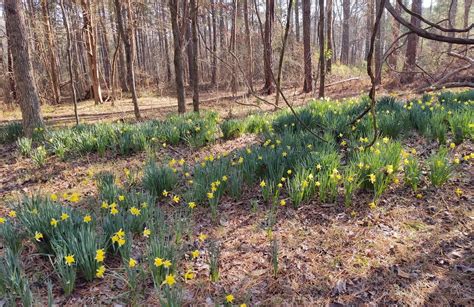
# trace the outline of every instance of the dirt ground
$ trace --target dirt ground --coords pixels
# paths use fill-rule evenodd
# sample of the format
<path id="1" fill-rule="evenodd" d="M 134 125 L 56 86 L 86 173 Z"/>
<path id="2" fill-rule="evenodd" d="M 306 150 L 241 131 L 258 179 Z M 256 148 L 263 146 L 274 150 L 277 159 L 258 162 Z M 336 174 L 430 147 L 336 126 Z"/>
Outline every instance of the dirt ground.
<path id="1" fill-rule="evenodd" d="M 183 295 L 188 305 L 213 305 L 222 301 L 223 293 L 233 293 L 237 302 L 249 305 L 283 306 L 300 306 L 356 304 L 399 305 L 456 305 L 469 306 L 474 304 L 473 214 L 474 172 L 472 162 L 463 161 L 453 177 L 444 187 L 434 190 L 424 183 L 420 190 L 422 197 L 418 198 L 410 189 L 400 184 L 392 187 L 384 194 L 376 209 L 368 209 L 369 194 L 361 191 L 351 207 L 345 207 L 341 198 L 333 204 L 323 204 L 316 200 L 297 209 L 288 206 L 279 208 L 278 219 L 273 234 L 279 245 L 279 273 L 273 277 L 271 257 L 272 244 L 265 227 L 266 209 L 256 189 L 247 189 L 238 201 L 224 199 L 220 205 L 220 221 L 218 225 L 210 223 L 209 208 L 197 207 L 192 228 L 193 236 L 203 232 L 221 243 L 220 280 L 214 284 L 209 281 L 207 264 L 199 257 L 193 265 L 198 277 L 185 285 Z M 93 199 L 96 191 L 91 175 L 103 170 L 116 171 L 125 169 L 141 170 L 147 157 L 144 153 L 126 157 L 115 156 L 109 153 L 103 158 L 93 153 L 64 163 L 52 157 L 43 169 L 37 169 L 28 160 L 16 154 L 14 144 L 0 147 L 0 210 L 23 193 L 50 193 L 79 192 L 83 199 Z M 59 295 L 55 303 L 62 305 L 124 304 L 125 285 L 111 274 L 104 279 L 88 283 L 79 281 L 74 294 L 67 299 Z M 169 157 L 182 158 L 189 162 L 209 154 L 241 148 L 258 141 L 256 136 L 244 136 L 232 141 L 221 141 L 197 150 L 190 150 L 184 146 L 162 148 L 157 156 L 164 160 Z M 109 110 L 107 106 L 94 107 L 90 101 L 81 104 L 80 111 L 85 121 L 125 119 L 133 117 L 132 107 L 128 99 L 117 103 L 117 112 L 104 116 Z M 52 272 L 28 245 L 23 255 L 28 271 L 33 280 L 34 292 L 45 295 L 44 277 Z M 217 110 L 223 117 L 231 113 L 236 116 L 255 109 L 235 103 L 221 103 L 230 99 L 223 92 L 221 98 L 208 99 L 203 95 L 203 109 Z M 145 99 L 140 101 L 147 118 L 158 117 L 175 110 L 169 99 Z M 72 117 L 67 105 L 57 110 L 45 109 L 44 113 L 51 124 L 69 124 Z M 157 305 L 158 299 L 151 284 L 144 292 L 140 305 Z M 419 139 L 408 141 L 410 146 L 428 155 L 431 144 Z M 455 149 L 459 156 L 473 151 L 473 143 L 465 143 Z M 291 99 L 296 104 L 303 103 L 308 97 L 298 93 Z M 2 114 L 2 119 L 15 119 L 17 111 Z M 259 207 L 255 212 L 250 205 L 252 199 L 259 199 Z M 464 193 L 460 198 L 454 191 L 459 187 Z M 347 89 L 337 88 L 342 94 L 348 95 Z M 273 107 L 262 104 L 263 109 L 269 110 Z M 253 97 L 247 103 L 256 103 Z M 59 287 L 53 291 L 60 294 Z"/>

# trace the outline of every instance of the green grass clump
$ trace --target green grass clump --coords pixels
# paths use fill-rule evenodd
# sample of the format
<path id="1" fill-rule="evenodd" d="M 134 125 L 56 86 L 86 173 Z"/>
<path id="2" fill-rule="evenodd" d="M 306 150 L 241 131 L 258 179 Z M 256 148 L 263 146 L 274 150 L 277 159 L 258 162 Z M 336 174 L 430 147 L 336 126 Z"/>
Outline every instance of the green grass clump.
<path id="1" fill-rule="evenodd" d="M 429 166 L 429 177 L 431 182 L 433 186 L 438 187 L 446 183 L 451 176 L 453 168 L 448 158 L 448 149 L 444 146 L 439 148 L 438 152 L 431 155 L 428 160 Z"/>
<path id="2" fill-rule="evenodd" d="M 19 122 L 14 122 L 3 125 L 0 126 L 0 144 L 12 143 L 13 142 L 23 135 L 23 131 L 22 124 Z"/>
<path id="3" fill-rule="evenodd" d="M 223 135 L 223 138 L 226 140 L 234 139 L 242 135 L 245 127 L 243 122 L 241 120 L 235 119 L 231 119 L 225 121 L 221 123 L 220 127 Z"/>
<path id="4" fill-rule="evenodd" d="M 156 197 L 161 195 L 164 190 L 170 191 L 174 187 L 177 182 L 177 177 L 174 171 L 169 167 L 165 165 L 158 165 L 155 161 L 151 160 L 146 164 L 144 171 L 143 180 L 143 185 L 145 189 L 150 193 Z"/>

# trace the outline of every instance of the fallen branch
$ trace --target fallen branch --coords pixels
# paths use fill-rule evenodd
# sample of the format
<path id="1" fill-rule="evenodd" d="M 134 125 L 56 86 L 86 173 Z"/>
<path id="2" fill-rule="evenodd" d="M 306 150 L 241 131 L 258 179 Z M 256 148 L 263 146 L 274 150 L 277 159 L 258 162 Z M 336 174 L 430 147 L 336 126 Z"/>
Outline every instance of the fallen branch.
<path id="1" fill-rule="evenodd" d="M 360 77 L 354 77 L 347 79 L 338 81 L 325 85 L 325 87 L 328 87 L 343 83 L 356 80 L 360 80 Z"/>

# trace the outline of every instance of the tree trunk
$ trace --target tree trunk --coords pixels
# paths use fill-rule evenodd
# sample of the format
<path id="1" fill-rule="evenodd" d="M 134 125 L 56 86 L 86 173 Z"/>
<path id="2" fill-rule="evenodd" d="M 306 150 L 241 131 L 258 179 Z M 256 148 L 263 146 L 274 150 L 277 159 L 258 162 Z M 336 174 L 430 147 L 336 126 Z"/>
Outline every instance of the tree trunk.
<path id="1" fill-rule="evenodd" d="M 198 59 L 198 42 L 197 29 L 197 25 L 198 5 L 196 0 L 190 0 L 191 12 L 191 24 L 193 55 L 192 67 L 192 71 L 193 101 L 193 112 L 199 112 L 199 82 Z"/>
<path id="2" fill-rule="evenodd" d="M 326 69 L 327 73 L 330 73 L 332 68 L 333 46 L 333 41 L 332 37 L 333 35 L 332 31 L 333 15 L 333 0 L 327 0 L 327 28 L 326 26 L 327 34 L 327 58 Z"/>
<path id="3" fill-rule="evenodd" d="M 94 19 L 93 12 L 91 6 L 90 0 L 81 0 L 81 4 L 83 11 L 84 29 L 86 40 L 87 51 L 92 82 L 92 90 L 94 98 L 95 104 L 98 104 L 103 102 L 100 84 L 99 70 L 97 58 L 97 49 L 95 33 L 95 28 L 93 20 Z"/>
<path id="4" fill-rule="evenodd" d="M 398 22 L 394 19 L 392 19 L 392 42 L 393 42 L 399 37 L 400 33 L 400 23 Z M 394 50 L 391 54 L 388 59 L 388 63 L 397 70 L 398 54 L 398 50 Z M 398 13 L 401 13 L 401 7 L 398 1 L 396 2 L 396 6 L 395 8 Z"/>
<path id="5" fill-rule="evenodd" d="M 217 49 L 217 21 L 215 5 L 215 0 L 210 0 L 211 5 L 212 25 L 213 38 L 212 43 L 212 53 L 211 76 L 211 86 L 215 86 L 217 82 L 217 59 L 216 55 Z"/>
<path id="6" fill-rule="evenodd" d="M 138 100 L 137 96 L 133 58 L 134 56 L 134 39 L 133 18 L 131 8 L 131 4 L 130 0 L 127 1 L 127 32 L 125 32 L 125 28 L 123 20 L 122 8 L 120 0 L 114 0 L 115 5 L 116 9 L 117 21 L 119 31 L 119 35 L 121 36 L 124 43 L 127 66 L 128 85 L 131 91 L 132 95 L 132 102 L 134 106 L 134 111 L 136 119 L 140 121 L 141 117 L 138 105 Z"/>
<path id="7" fill-rule="evenodd" d="M 72 49 L 71 39 L 71 35 L 68 17 L 67 13 L 64 6 L 64 0 L 60 0 L 60 4 L 61 10 L 63 17 L 63 23 L 66 31 L 67 45 L 67 51 L 68 69 L 70 81 L 71 91 L 74 108 L 75 120 L 77 125 L 79 124 L 79 120 L 77 106 L 77 96 L 74 78 L 73 68 Z"/>
<path id="8" fill-rule="evenodd" d="M 366 25 L 366 38 L 365 43 L 366 41 L 365 47 L 366 45 L 365 52 L 365 58 L 367 58 L 370 47 L 371 34 L 373 29 L 374 17 L 374 0 L 367 0 L 368 4 Z"/>
<path id="9" fill-rule="evenodd" d="M 325 40 L 324 35 L 324 17 L 325 13 L 324 6 L 324 0 L 319 0 L 319 30 L 318 28 L 319 36 L 319 53 L 320 51 L 319 60 L 320 77 L 319 90 L 319 95 L 318 93 L 319 98 L 320 98 L 324 97 L 325 77 L 325 48 L 324 44 Z"/>
<path id="10" fill-rule="evenodd" d="M 46 0 L 41 0 L 41 6 L 43 18 L 43 24 L 44 30 L 49 51 L 50 70 L 51 70 L 50 78 L 53 95 L 55 104 L 59 104 L 60 100 L 60 93 L 59 82 L 58 71 L 56 63 L 56 47 L 54 43 L 49 16 L 49 12 Z"/>
<path id="11" fill-rule="evenodd" d="M 238 67 L 236 50 L 237 22 L 238 1 L 234 0 L 233 1 L 232 5 L 231 34 L 229 50 L 234 56 L 233 57 L 232 63 L 231 82 L 231 90 L 233 95 L 236 95 L 237 91 L 237 81 L 236 77 L 237 73 L 237 65 Z"/>
<path id="12" fill-rule="evenodd" d="M 245 40 L 247 55 L 247 80 L 251 91 L 253 91 L 253 60 L 252 51 L 251 36 L 249 22 L 249 13 L 248 0 L 244 0 L 243 3 L 244 20 L 245 28 Z"/>
<path id="13" fill-rule="evenodd" d="M 186 111 L 185 98 L 184 80 L 183 71 L 184 70 L 183 63 L 183 43 L 182 32 L 180 31 L 178 19 L 178 0 L 169 0 L 170 16 L 173 36 L 174 50 L 174 59 L 175 77 L 177 94 L 178 104 L 178 112 L 183 113 Z"/>
<path id="14" fill-rule="evenodd" d="M 463 27 L 466 28 L 469 26 L 469 14 L 472 4 L 472 0 L 464 0 L 464 6 L 463 23 Z M 467 39 L 469 36 L 469 32 L 465 32 L 467 33 L 465 35 Z"/>
<path id="15" fill-rule="evenodd" d="M 8 42 L 11 47 L 14 76 L 16 83 L 19 103 L 22 114 L 22 118 L 23 130 L 26 136 L 31 136 L 35 128 L 44 126 L 41 113 L 38 94 L 33 77 L 33 71 L 30 56 L 28 41 L 28 37 L 23 14 L 21 1 L 13 0 L 4 0 L 4 7 L 6 18 L 6 28 L 8 35 Z"/>
<path id="16" fill-rule="evenodd" d="M 376 34 L 374 49 L 375 48 L 374 60 L 375 64 L 375 78 L 374 83 L 378 86 L 381 82 L 381 76 L 382 70 L 381 72 L 382 64 L 382 40 L 383 18 L 383 14 L 380 20 L 379 29 Z M 381 7 L 381 1 L 379 0 L 375 0 L 376 2 L 376 14 L 378 14 L 379 10 L 384 9 L 382 8 Z"/>
<path id="17" fill-rule="evenodd" d="M 266 0 L 266 14 L 264 34 L 264 43 L 263 41 L 264 48 L 264 52 L 263 56 L 264 60 L 264 78 L 265 84 L 263 89 L 263 93 L 270 95 L 275 92 L 275 88 L 273 83 L 272 74 L 272 64 L 273 60 L 272 49 L 272 31 L 274 19 L 274 0 Z"/>
<path id="18" fill-rule="evenodd" d="M 419 36 L 413 33 L 408 35 L 407 40 L 407 45 L 405 57 L 405 62 L 403 70 L 403 74 L 401 78 L 401 84 L 407 84 L 413 82 L 415 74 L 413 71 L 415 68 L 417 53 L 417 48 L 419 40 Z M 422 0 L 413 0 L 411 9 L 414 13 L 421 14 L 422 12 Z M 421 23 L 419 19 L 412 15 L 411 20 L 411 24 L 416 27 L 420 27 Z"/>
<path id="19" fill-rule="evenodd" d="M 295 0 L 295 37 L 297 42 L 300 42 L 300 30 L 299 13 L 299 1 L 297 0 Z M 303 19 L 304 17 L 304 12 L 303 14 Z M 303 9 L 304 11 L 304 8 Z M 304 21 L 303 22 L 304 24 Z M 304 28 L 304 25 L 303 26 Z M 304 29 L 303 30 L 304 32 Z M 304 34 L 303 35 L 304 37 Z"/>
<path id="20" fill-rule="evenodd" d="M 458 0 L 451 0 L 451 4 L 447 7 L 449 7 L 448 22 L 449 28 L 456 28 L 456 18 L 458 6 Z M 455 32 L 452 32 L 448 33 L 448 36 L 453 37 L 455 37 Z M 452 44 L 449 44 L 448 51 L 449 52 L 451 52 L 452 48 Z"/>
<path id="21" fill-rule="evenodd" d="M 342 33 L 341 54 L 341 63 L 345 65 L 349 65 L 349 53 L 350 45 L 349 47 L 350 41 L 349 37 L 350 35 L 350 28 L 349 26 L 351 10 L 350 4 L 350 0 L 343 0 L 342 2 L 343 18 Z"/>
<path id="22" fill-rule="evenodd" d="M 304 79 L 303 92 L 308 93 L 312 92 L 312 75 L 311 52 L 311 0 L 303 0 L 303 33 L 304 55 Z"/>

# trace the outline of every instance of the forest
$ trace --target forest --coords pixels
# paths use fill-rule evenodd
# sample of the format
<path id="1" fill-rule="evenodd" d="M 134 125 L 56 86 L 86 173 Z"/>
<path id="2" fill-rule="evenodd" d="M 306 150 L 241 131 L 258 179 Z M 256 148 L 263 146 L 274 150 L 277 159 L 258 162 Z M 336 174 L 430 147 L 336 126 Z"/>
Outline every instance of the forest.
<path id="1" fill-rule="evenodd" d="M 0 136 L 0 304 L 8 306 L 274 306 L 404 305 L 467 306 L 474 304 L 473 272 L 474 128 L 474 14 L 472 0 L 0 0 Z"/>

